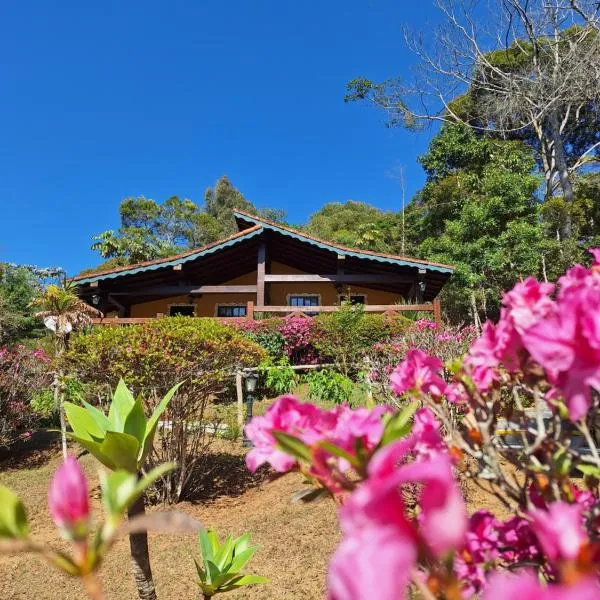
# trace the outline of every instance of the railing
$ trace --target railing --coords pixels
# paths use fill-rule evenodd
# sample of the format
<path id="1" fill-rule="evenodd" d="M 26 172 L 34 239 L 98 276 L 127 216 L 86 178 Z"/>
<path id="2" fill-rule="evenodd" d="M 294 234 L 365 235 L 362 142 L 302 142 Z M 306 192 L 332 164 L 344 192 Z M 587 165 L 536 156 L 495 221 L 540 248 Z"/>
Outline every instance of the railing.
<path id="1" fill-rule="evenodd" d="M 220 322 L 229 323 L 240 321 L 254 320 L 256 313 L 287 314 L 326 313 L 336 312 L 340 310 L 341 306 L 306 306 L 302 307 L 269 305 L 255 306 L 254 301 L 247 301 L 246 317 L 217 318 Z M 439 299 L 435 299 L 432 303 L 392 305 L 364 305 L 365 312 L 372 312 L 390 315 L 406 312 L 430 312 L 436 321 L 441 321 L 441 308 Z M 164 317 L 164 313 L 159 313 L 154 317 L 112 317 L 91 319 L 94 325 L 116 326 L 137 324 Z"/>

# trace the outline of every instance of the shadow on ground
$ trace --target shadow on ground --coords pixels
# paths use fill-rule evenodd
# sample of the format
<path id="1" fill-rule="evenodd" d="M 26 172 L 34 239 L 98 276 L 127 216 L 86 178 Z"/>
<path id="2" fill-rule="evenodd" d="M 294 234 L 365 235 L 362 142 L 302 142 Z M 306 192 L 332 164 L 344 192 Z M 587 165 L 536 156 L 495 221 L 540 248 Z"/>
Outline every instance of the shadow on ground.
<path id="1" fill-rule="evenodd" d="M 182 499 L 194 503 L 204 503 L 216 500 L 223 497 L 237 497 L 245 493 L 248 489 L 258 486 L 268 478 L 269 472 L 268 468 L 260 469 L 253 475 L 248 469 L 243 455 L 220 452 L 209 452 L 198 462 L 189 483 L 184 491 Z"/>
<path id="2" fill-rule="evenodd" d="M 60 433 L 41 430 L 35 432 L 27 439 L 19 440 L 7 448 L 0 447 L 0 471 L 6 472 L 15 470 L 26 469 L 34 469 L 44 466 L 60 449 Z"/>

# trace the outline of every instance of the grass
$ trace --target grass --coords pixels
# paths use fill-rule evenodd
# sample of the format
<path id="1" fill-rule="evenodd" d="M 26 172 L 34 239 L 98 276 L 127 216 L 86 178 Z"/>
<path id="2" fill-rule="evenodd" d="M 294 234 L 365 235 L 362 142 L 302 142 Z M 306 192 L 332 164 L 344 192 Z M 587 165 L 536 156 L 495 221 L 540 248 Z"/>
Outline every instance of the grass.
<path id="1" fill-rule="evenodd" d="M 240 479 L 218 470 L 210 472 L 215 484 L 198 501 L 181 503 L 175 509 L 188 513 L 198 519 L 208 528 L 213 528 L 222 536 L 229 533 L 237 535 L 249 530 L 260 549 L 249 565 L 248 571 L 268 577 L 270 584 L 229 593 L 227 599 L 315 599 L 324 597 L 326 569 L 327 562 L 337 542 L 339 533 L 334 505 L 328 502 L 305 505 L 290 503 L 290 496 L 302 486 L 302 478 L 294 473 L 270 482 L 245 478 L 245 488 L 232 484 Z M 39 600 L 80 600 L 83 596 L 79 583 L 57 572 L 38 557 L 32 555 L 0 556 L 0 597 L 4 600 L 35 598 Z M 168 536 L 150 534 L 150 548 L 157 593 L 161 600 L 177 600 L 199 598 L 192 556 L 197 551 L 195 536 Z M 25 503 L 30 521 L 32 537 L 49 542 L 56 547 L 67 548 L 64 542 L 56 540 L 55 531 L 47 511 L 47 486 L 60 461 L 60 453 L 53 451 L 45 456 L 42 464 L 4 470 L 0 475 L 0 482 L 16 491 Z M 108 600 L 135 599 L 136 595 L 129 566 L 129 552 L 127 540 L 119 540 L 99 572 Z M 224 463 L 225 471 L 238 469 L 243 459 L 239 443 L 220 441 L 215 456 Z M 95 514 L 101 514 L 95 460 L 87 454 L 80 459 L 93 488 L 93 506 Z M 158 506 L 150 510 L 164 510 Z"/>

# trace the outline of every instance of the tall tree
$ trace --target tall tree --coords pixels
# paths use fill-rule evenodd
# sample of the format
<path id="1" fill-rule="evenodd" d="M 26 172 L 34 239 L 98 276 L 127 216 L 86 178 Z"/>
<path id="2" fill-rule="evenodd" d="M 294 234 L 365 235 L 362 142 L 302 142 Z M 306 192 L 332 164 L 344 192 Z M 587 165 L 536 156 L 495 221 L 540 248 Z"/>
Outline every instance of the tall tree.
<path id="1" fill-rule="evenodd" d="M 389 112 L 390 123 L 414 127 L 426 121 L 458 122 L 506 138 L 520 138 L 530 142 L 534 148 L 545 178 L 545 195 L 548 199 L 558 191 L 569 205 L 574 201 L 574 178 L 577 173 L 599 162 L 600 154 L 600 35 L 598 24 L 600 5 L 596 0 L 498 0 L 490 3 L 487 13 L 478 3 L 464 0 L 438 1 L 444 23 L 435 36 L 406 37 L 420 60 L 419 74 L 413 83 L 405 84 L 396 78 L 379 84 L 359 77 L 348 84 L 347 100 L 367 99 Z M 572 218 L 567 214 L 563 234 L 572 235 Z"/>

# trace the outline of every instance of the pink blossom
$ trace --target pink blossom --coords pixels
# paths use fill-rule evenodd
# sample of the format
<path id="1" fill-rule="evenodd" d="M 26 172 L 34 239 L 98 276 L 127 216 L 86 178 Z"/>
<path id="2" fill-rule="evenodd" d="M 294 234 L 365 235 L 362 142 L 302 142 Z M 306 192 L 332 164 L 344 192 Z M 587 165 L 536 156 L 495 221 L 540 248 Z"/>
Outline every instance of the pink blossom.
<path id="1" fill-rule="evenodd" d="M 68 537 L 75 539 L 85 538 L 87 534 L 88 524 L 90 513 L 87 480 L 75 457 L 69 456 L 56 472 L 50 486 L 48 500 L 51 515 L 57 527 L 61 529 Z"/>
<path id="2" fill-rule="evenodd" d="M 533 520 L 533 528 L 543 550 L 551 561 L 556 561 L 560 559 L 574 559 L 578 554 L 582 545 L 588 540 L 582 522 L 582 507 L 577 504 L 568 504 L 564 502 L 553 502 L 546 510 L 534 509 L 529 513 Z"/>
<path id="3" fill-rule="evenodd" d="M 593 258 L 593 266 L 599 266 L 600 264 L 600 248 L 591 248 L 587 250 L 592 254 Z"/>
<path id="4" fill-rule="evenodd" d="M 394 527 L 388 526 L 378 526 L 357 531 L 345 537 L 336 550 L 330 562 L 328 576 L 328 600 L 393 600 L 403 597 L 403 592 L 408 586 L 411 570 L 416 560 L 416 548 L 410 541 L 398 535 Z"/>
<path id="5" fill-rule="evenodd" d="M 419 456 L 430 456 L 435 453 L 446 451 L 446 446 L 440 433 L 440 424 L 434 416 L 432 412 L 429 408 L 421 408 L 415 413 L 412 434 L 415 439 L 414 451 Z"/>
<path id="6" fill-rule="evenodd" d="M 272 431 L 281 431 L 299 437 L 307 443 L 311 443 L 318 437 L 315 428 L 321 419 L 321 410 L 312 404 L 300 402 L 292 396 L 287 395 L 280 398 L 272 404 L 263 416 L 254 417 L 246 427 L 245 432 L 248 439 L 252 442 L 254 447 L 246 456 L 246 463 L 250 471 L 255 472 L 263 463 L 269 463 L 273 469 L 279 472 L 289 471 L 295 464 L 295 459 L 278 449 Z"/>
<path id="7" fill-rule="evenodd" d="M 48 362 L 51 360 L 48 356 L 43 348 L 39 348 L 34 351 L 32 355 L 37 359 L 43 362 Z"/>
<path id="8" fill-rule="evenodd" d="M 390 377 L 391 386 L 394 393 L 400 395 L 408 391 L 421 392 L 437 397 L 442 396 L 446 386 L 445 382 L 440 375 L 443 365 L 442 361 L 435 357 L 428 355 L 420 349 L 411 349 L 407 354 L 406 359 L 397 366 Z"/>
<path id="9" fill-rule="evenodd" d="M 573 585 L 554 585 L 544 586 L 540 584 L 535 574 L 529 571 L 522 571 L 517 574 L 499 573 L 492 577 L 482 600 L 510 600 L 514 599 L 523 600 L 596 600 L 600 593 L 600 589 L 597 583 L 591 579 L 587 579 Z"/>
<path id="10" fill-rule="evenodd" d="M 417 331 L 423 331 L 428 329 L 431 330 L 435 330 L 439 327 L 438 323 L 429 319 L 420 319 L 414 322 L 413 328 Z"/>
<path id="11" fill-rule="evenodd" d="M 550 297 L 555 285 L 547 283 L 540 283 L 534 277 L 529 277 L 522 282 L 516 284 L 511 291 L 505 294 L 503 299 L 503 303 L 508 309 L 510 313 L 510 317 L 518 333 L 522 334 L 525 330 L 550 314 L 554 313 L 556 307 L 554 302 Z"/>
<path id="12" fill-rule="evenodd" d="M 540 557 L 541 551 L 537 538 L 532 528 L 531 522 L 521 517 L 514 517 L 499 525 L 499 547 L 500 545 L 503 560 L 513 564 L 527 562 L 535 562 Z"/>

